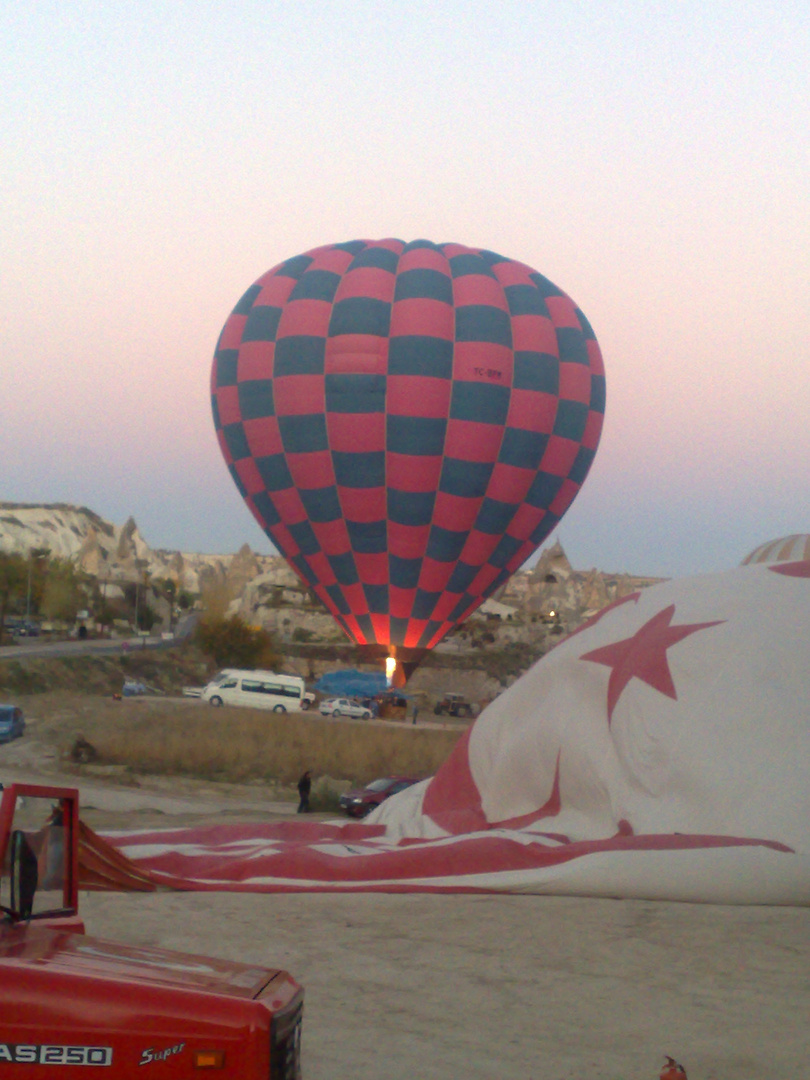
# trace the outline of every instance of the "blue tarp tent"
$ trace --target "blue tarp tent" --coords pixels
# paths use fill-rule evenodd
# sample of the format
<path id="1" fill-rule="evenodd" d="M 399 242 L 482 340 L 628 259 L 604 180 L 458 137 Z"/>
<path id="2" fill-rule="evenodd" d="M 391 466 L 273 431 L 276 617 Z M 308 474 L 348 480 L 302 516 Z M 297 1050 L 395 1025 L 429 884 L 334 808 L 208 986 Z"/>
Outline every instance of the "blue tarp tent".
<path id="1" fill-rule="evenodd" d="M 326 673 L 315 683 L 314 690 L 322 694 L 327 694 L 337 696 L 346 696 L 371 697 L 385 691 L 387 687 L 386 675 L 382 672 L 361 672 L 355 669 L 349 669 L 334 672 Z"/>

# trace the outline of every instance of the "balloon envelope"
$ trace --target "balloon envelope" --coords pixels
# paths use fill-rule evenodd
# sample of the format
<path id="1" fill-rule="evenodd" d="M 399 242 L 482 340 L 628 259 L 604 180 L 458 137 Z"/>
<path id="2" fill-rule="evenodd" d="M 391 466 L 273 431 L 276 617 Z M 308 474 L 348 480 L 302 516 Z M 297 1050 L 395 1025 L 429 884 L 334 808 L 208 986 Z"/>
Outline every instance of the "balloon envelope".
<path id="1" fill-rule="evenodd" d="M 600 350 L 588 322 L 570 298 L 532 268 L 489 251 L 455 244 L 388 239 L 342 243 L 318 248 L 279 264 L 253 283 L 234 309 L 220 335 L 212 370 L 212 410 L 222 453 L 240 492 L 268 537 L 356 643 L 420 651 L 433 646 L 521 566 L 559 521 L 585 479 L 599 442 L 606 390 Z"/>

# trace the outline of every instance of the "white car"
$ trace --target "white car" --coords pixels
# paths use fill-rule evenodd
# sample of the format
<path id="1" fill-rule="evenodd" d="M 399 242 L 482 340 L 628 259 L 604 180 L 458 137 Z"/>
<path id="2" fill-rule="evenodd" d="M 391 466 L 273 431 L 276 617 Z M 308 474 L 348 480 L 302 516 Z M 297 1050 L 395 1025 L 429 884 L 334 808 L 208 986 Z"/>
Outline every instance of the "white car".
<path id="1" fill-rule="evenodd" d="M 321 715 L 330 715 L 334 717 L 345 716 L 355 718 L 369 719 L 373 716 L 370 709 L 345 698 L 334 698 L 322 701 L 319 708 Z"/>

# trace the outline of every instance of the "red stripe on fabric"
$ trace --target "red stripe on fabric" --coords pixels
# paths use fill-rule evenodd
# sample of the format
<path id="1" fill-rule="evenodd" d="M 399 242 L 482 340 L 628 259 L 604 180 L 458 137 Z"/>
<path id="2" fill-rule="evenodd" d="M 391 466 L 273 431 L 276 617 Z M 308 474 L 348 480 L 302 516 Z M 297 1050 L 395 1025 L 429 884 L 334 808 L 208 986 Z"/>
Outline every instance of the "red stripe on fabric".
<path id="1" fill-rule="evenodd" d="M 307 253 L 312 257 L 313 261 L 307 269 L 307 273 L 316 270 L 322 270 L 331 271 L 342 275 L 348 268 L 354 257 L 351 253 L 330 245 Z"/>
<path id="2" fill-rule="evenodd" d="M 530 275 L 536 272 L 526 265 L 512 260 L 495 263 L 491 269 L 499 283 L 504 287 L 508 285 L 529 285 L 533 288 L 537 288 Z"/>
<path id="3" fill-rule="evenodd" d="M 386 408 L 388 415 L 416 416 L 422 418 L 446 418 L 449 414 L 452 389 L 452 380 L 426 376 L 404 375 L 389 375 L 387 382 L 386 401 Z"/>
<path id="4" fill-rule="evenodd" d="M 288 559 L 292 558 L 300 553 L 298 545 L 284 522 L 280 522 L 270 527 L 269 531 L 272 541 L 284 555 Z M 278 493 L 275 493 L 271 498 L 274 505 L 278 510 Z"/>
<path id="5" fill-rule="evenodd" d="M 366 637 L 357 620 L 352 613 L 341 617 L 343 621 L 345 628 L 352 639 L 359 644 L 366 644 Z"/>
<path id="6" fill-rule="evenodd" d="M 453 296 L 455 307 L 459 307 L 471 305 L 486 305 L 508 312 L 508 304 L 502 287 L 496 279 L 484 274 L 468 274 L 453 280 Z"/>
<path id="7" fill-rule="evenodd" d="M 582 446 L 588 449 L 597 449 L 603 426 L 604 417 L 602 413 L 591 410 L 588 415 L 585 426 L 581 442 Z"/>
<path id="8" fill-rule="evenodd" d="M 467 589 L 468 593 L 473 596 L 478 597 L 482 595 L 496 579 L 500 572 L 500 568 L 492 566 L 486 562 L 481 568 Z M 465 561 L 467 561 L 466 554 L 465 555 Z"/>
<path id="9" fill-rule="evenodd" d="M 354 558 L 360 580 L 365 585 L 386 585 L 389 579 L 389 569 L 387 553 L 363 553 L 355 552 Z"/>
<path id="10" fill-rule="evenodd" d="M 438 486 L 443 458 L 439 456 L 427 456 L 391 453 L 386 454 L 386 477 L 388 487 L 393 490 L 407 492 L 434 492 Z"/>
<path id="11" fill-rule="evenodd" d="M 496 386 L 511 386 L 513 377 L 513 353 L 509 347 L 486 342 L 456 342 L 454 350 L 453 369 L 453 376 L 455 380 L 475 382 Z"/>
<path id="12" fill-rule="evenodd" d="M 480 255 L 481 249 L 468 247 L 457 243 L 445 243 L 440 245 L 442 251 L 447 261 L 458 255 L 471 254 L 476 256 Z"/>
<path id="13" fill-rule="evenodd" d="M 572 300 L 566 295 L 546 297 L 546 304 L 555 326 L 581 329 L 581 325 L 576 314 L 576 307 Z"/>
<path id="14" fill-rule="evenodd" d="M 388 359 L 388 338 L 372 335 L 346 334 L 326 339 L 324 374 L 386 374 Z"/>
<path id="15" fill-rule="evenodd" d="M 220 338 L 217 344 L 217 351 L 226 350 L 234 350 L 239 348 L 247 317 L 246 315 L 236 314 L 232 314 L 226 322 L 221 333 Z"/>
<path id="16" fill-rule="evenodd" d="M 590 368 L 583 364 L 577 363 L 559 363 L 559 398 L 565 400 L 576 401 L 586 405 L 590 403 L 591 393 L 591 373 Z"/>
<path id="17" fill-rule="evenodd" d="M 416 248 L 402 253 L 398 266 L 398 274 L 409 270 L 418 269 L 432 269 L 444 274 L 450 279 L 449 265 L 446 258 L 439 250 L 432 248 Z"/>
<path id="18" fill-rule="evenodd" d="M 433 516 L 433 524 L 452 531 L 461 532 L 469 530 L 474 526 L 481 504 L 481 498 L 468 498 L 450 495 L 438 490 L 436 494 Z"/>
<path id="19" fill-rule="evenodd" d="M 350 607 L 352 615 L 356 618 L 359 616 L 368 614 L 368 605 L 362 584 L 358 582 L 353 584 L 343 586 L 343 593 Z"/>
<path id="20" fill-rule="evenodd" d="M 551 513 L 559 517 L 563 515 L 571 504 L 578 493 L 580 485 L 567 478 L 564 481 L 557 495 L 550 505 L 549 509 Z"/>
<path id="21" fill-rule="evenodd" d="M 454 567 L 455 563 L 442 562 L 426 556 L 422 563 L 418 582 L 419 588 L 429 592 L 440 592 L 445 588 Z"/>
<path id="22" fill-rule="evenodd" d="M 330 586 L 336 583 L 336 578 L 324 551 L 319 551 L 307 556 L 307 560 L 314 573 L 315 573 L 321 586 Z"/>
<path id="23" fill-rule="evenodd" d="M 398 238 L 394 237 L 388 237 L 373 242 L 369 247 L 379 247 L 393 252 L 400 257 L 405 247 L 405 242 Z"/>
<path id="24" fill-rule="evenodd" d="M 283 308 L 276 334 L 276 342 L 283 338 L 301 335 L 318 337 L 326 339 L 328 331 L 332 308 L 331 302 L 309 298 L 289 301 Z"/>
<path id="25" fill-rule="evenodd" d="M 323 551 L 329 555 L 337 555 L 344 554 L 350 550 L 350 543 L 348 531 L 342 518 L 331 521 L 323 522 L 310 521 L 314 533 Z"/>
<path id="26" fill-rule="evenodd" d="M 321 489 L 334 486 L 335 480 L 330 451 L 316 451 L 307 453 L 293 454 L 289 452 L 286 456 L 286 462 L 296 487 L 301 490 Z"/>
<path id="27" fill-rule="evenodd" d="M 386 429 L 386 417 L 382 412 L 353 414 L 348 413 L 328 412 L 327 417 L 327 428 L 329 445 L 332 452 L 361 453 L 383 451 L 385 447 Z"/>
<path id="28" fill-rule="evenodd" d="M 499 540 L 499 537 L 473 529 L 465 542 L 461 557 L 464 562 L 470 565 L 483 565 L 492 553 Z"/>
<path id="29" fill-rule="evenodd" d="M 335 295 L 335 305 L 343 300 L 351 298 L 366 298 L 379 300 L 390 303 L 393 299 L 396 278 L 394 273 L 378 267 L 358 267 L 347 272 L 342 278 Z"/>
<path id="30" fill-rule="evenodd" d="M 536 470 L 527 468 L 521 468 L 496 461 L 488 487 L 487 494 L 491 497 L 506 503 L 519 504 L 523 502 L 536 475 Z"/>
<path id="31" fill-rule="evenodd" d="M 418 558 L 422 556 L 426 549 L 429 537 L 430 525 L 411 526 L 388 521 L 388 548 L 390 553 L 401 558 Z"/>
<path id="32" fill-rule="evenodd" d="M 237 382 L 243 382 L 258 379 L 268 379 L 273 377 L 274 371 L 274 360 L 275 342 L 256 342 L 252 341 L 243 343 L 239 351 L 237 363 Z"/>
<path id="33" fill-rule="evenodd" d="M 541 462 L 541 467 L 543 471 L 556 476 L 567 477 L 576 458 L 579 448 L 579 444 L 573 440 L 552 435 L 549 440 L 546 450 Z"/>
<path id="34" fill-rule="evenodd" d="M 157 832 L 124 837 L 107 834 L 103 839 L 118 849 L 124 859 L 157 882 L 180 889 L 266 892 L 301 891 L 326 891 L 343 888 L 376 891 L 491 891 L 481 886 L 465 886 L 465 877 L 548 869 L 588 855 L 617 851 L 682 851 L 760 846 L 784 854 L 794 854 L 787 845 L 765 839 L 724 836 L 669 834 L 616 835 L 606 839 L 568 843 L 556 841 L 553 834 L 515 831 L 515 836 L 487 833 L 485 822 L 478 828 L 475 809 L 463 805 L 439 812 L 440 824 L 452 837 L 433 840 L 406 840 L 394 848 L 381 845 L 375 826 L 357 826 L 367 831 L 338 834 L 325 830 L 276 837 L 260 835 L 248 850 L 237 848 L 218 858 L 215 847 L 229 842 L 205 835 L 204 830 L 171 830 L 164 836 Z M 231 826 L 234 843 L 252 838 L 256 826 Z M 163 849 L 144 858 L 132 859 L 125 854 L 140 844 Z M 212 849 L 212 853 L 193 855 L 182 849 L 190 845 Z M 431 887 L 429 878 L 449 879 Z M 339 852 L 322 849 L 337 844 Z M 275 878 L 269 884 L 258 878 Z"/>
<path id="35" fill-rule="evenodd" d="M 428 624 L 428 620 L 410 618 L 405 635 L 404 645 L 407 647 L 418 647 L 422 637 Z"/>
<path id="36" fill-rule="evenodd" d="M 241 417 L 241 413 L 238 396 L 238 386 L 222 386 L 216 392 L 217 405 L 220 423 L 223 425 L 234 423 L 240 421 Z"/>
<path id="37" fill-rule="evenodd" d="M 386 517 L 387 512 L 386 491 L 385 487 L 365 488 L 350 488 L 338 486 L 338 496 L 344 519 L 348 521 L 360 523 L 369 523 L 383 521 Z"/>
<path id="38" fill-rule="evenodd" d="M 550 435 L 553 429 L 559 400 L 555 395 L 528 389 L 513 389 L 511 394 L 507 420 L 508 427 Z"/>
<path id="39" fill-rule="evenodd" d="M 491 463 L 497 459 L 500 449 L 504 430 L 501 425 L 453 419 L 448 422 L 445 446 L 445 457 L 477 463 Z"/>
<path id="40" fill-rule="evenodd" d="M 389 619 L 388 615 L 371 613 L 370 618 L 372 625 L 376 642 L 380 644 L 390 644 L 390 632 Z"/>
<path id="41" fill-rule="evenodd" d="M 272 494 L 273 502 L 283 522 L 288 525 L 299 523 L 307 518 L 306 512 L 297 489 L 289 488 L 281 491 L 277 491 Z"/>
<path id="42" fill-rule="evenodd" d="M 453 834 L 484 829 L 487 825 L 482 806 L 481 796 L 473 778 L 469 764 L 469 745 L 472 729 L 468 729 L 459 740 L 444 763 L 429 784 L 423 797 L 422 812 L 441 828 Z"/>
<path id="43" fill-rule="evenodd" d="M 260 280 L 256 283 L 261 285 L 261 290 L 256 298 L 253 306 L 283 307 L 286 303 L 292 290 L 297 283 L 296 279 L 281 275 L 277 275 L 272 271 L 270 276 Z"/>
<path id="44" fill-rule="evenodd" d="M 390 338 L 415 335 L 424 336 L 450 341 L 455 338 L 455 317 L 453 305 L 441 301 L 428 298 L 409 298 L 396 301 L 392 306 L 390 325 Z"/>
<path id="45" fill-rule="evenodd" d="M 555 328 L 551 320 L 545 316 L 535 315 L 521 315 L 512 317 L 512 347 L 515 352 L 522 351 L 538 352 L 558 358 L 559 350 Z"/>
<path id="46" fill-rule="evenodd" d="M 453 593 L 445 590 L 441 594 L 437 601 L 431 614 L 431 621 L 446 621 L 450 619 L 451 614 L 456 607 L 461 597 L 462 593 Z"/>
<path id="47" fill-rule="evenodd" d="M 259 472 L 254 460 L 251 458 L 245 458 L 235 464 L 236 471 L 249 495 L 254 495 L 265 490 L 265 484 Z"/>
<path id="48" fill-rule="evenodd" d="M 325 409 L 325 390 L 323 377 L 319 375 L 298 374 L 276 377 L 273 383 L 273 396 L 276 416 L 310 415 L 323 413 Z"/>
<path id="49" fill-rule="evenodd" d="M 257 458 L 281 453 L 283 449 L 277 418 L 272 417 L 245 420 L 242 426 L 252 455 Z"/>
<path id="50" fill-rule="evenodd" d="M 766 568 L 771 572 L 790 577 L 802 578 L 806 578 L 810 577 L 810 561 L 804 560 L 776 565 L 771 565 Z"/>
<path id="51" fill-rule="evenodd" d="M 409 589 L 402 589 L 390 584 L 389 589 L 389 613 L 392 618 L 409 618 L 411 614 L 417 590 L 415 588 Z"/>

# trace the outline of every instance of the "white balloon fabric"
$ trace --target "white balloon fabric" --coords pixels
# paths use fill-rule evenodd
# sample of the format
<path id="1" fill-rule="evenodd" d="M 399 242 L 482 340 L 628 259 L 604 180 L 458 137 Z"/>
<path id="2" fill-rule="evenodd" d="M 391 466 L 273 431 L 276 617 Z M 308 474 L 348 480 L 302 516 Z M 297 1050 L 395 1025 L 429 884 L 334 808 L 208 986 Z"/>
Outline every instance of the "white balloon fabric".
<path id="1" fill-rule="evenodd" d="M 362 824 L 336 825 L 299 822 L 242 833 L 198 830 L 110 837 L 124 854 L 165 884 L 185 888 L 503 891 L 736 903 L 810 904 L 810 561 L 740 567 L 721 574 L 676 580 L 640 591 L 608 607 L 557 646 L 485 710 L 435 777 L 392 798 Z"/>

